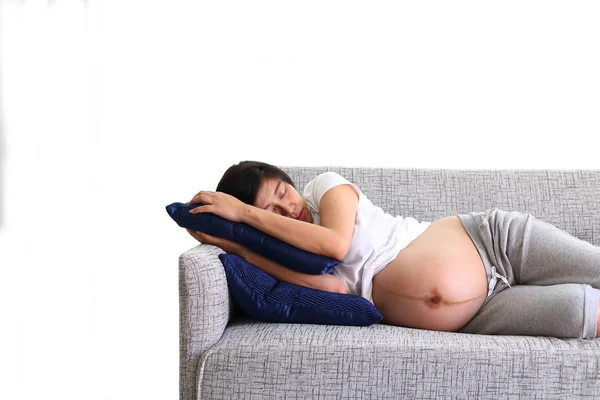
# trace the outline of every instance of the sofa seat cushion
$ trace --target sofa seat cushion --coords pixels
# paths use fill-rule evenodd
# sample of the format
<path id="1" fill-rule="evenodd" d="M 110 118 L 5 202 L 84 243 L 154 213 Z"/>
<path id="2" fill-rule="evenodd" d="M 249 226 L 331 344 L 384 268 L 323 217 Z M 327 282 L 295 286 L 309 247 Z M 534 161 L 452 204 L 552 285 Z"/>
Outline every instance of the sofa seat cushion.
<path id="1" fill-rule="evenodd" d="M 522 398 L 592 398 L 600 392 L 600 340 L 561 339 L 548 337 L 481 335 L 413 329 L 381 324 L 366 326 L 347 326 L 265 323 L 240 315 L 231 320 L 219 342 L 202 355 L 199 361 L 197 378 L 198 398 L 251 398 L 257 396 L 281 398 L 505 398 L 518 394 Z"/>

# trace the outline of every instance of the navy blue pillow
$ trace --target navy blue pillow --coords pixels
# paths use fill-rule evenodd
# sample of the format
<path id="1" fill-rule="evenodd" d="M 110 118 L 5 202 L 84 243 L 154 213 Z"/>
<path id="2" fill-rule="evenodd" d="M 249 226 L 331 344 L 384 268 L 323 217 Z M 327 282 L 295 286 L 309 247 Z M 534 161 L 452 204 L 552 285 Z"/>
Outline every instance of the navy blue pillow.
<path id="1" fill-rule="evenodd" d="M 365 326 L 381 322 L 383 317 L 372 303 L 360 296 L 323 291 L 279 281 L 252 264 L 234 254 L 221 253 L 219 257 L 224 266 L 229 288 L 234 300 L 243 312 L 255 319 L 270 322 Z"/>
<path id="2" fill-rule="evenodd" d="M 229 240 L 242 245 L 254 252 L 299 272 L 314 274 L 332 273 L 335 267 L 340 261 L 332 258 L 305 251 L 280 240 L 244 223 L 230 221 L 212 213 L 189 214 L 189 210 L 204 204 L 200 203 L 189 205 L 178 202 L 166 206 L 167 212 L 179 226 Z"/>

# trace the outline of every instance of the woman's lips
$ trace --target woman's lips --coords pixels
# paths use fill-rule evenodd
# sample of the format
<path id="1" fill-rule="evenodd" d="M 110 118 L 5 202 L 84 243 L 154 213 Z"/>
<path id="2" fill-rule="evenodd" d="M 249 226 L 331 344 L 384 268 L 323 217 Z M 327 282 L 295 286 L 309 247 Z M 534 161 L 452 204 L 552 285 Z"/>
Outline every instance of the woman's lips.
<path id="1" fill-rule="evenodd" d="M 298 217 L 298 220 L 302 220 L 303 222 L 304 218 L 303 220 L 304 215 L 304 211 L 303 209 Z"/>

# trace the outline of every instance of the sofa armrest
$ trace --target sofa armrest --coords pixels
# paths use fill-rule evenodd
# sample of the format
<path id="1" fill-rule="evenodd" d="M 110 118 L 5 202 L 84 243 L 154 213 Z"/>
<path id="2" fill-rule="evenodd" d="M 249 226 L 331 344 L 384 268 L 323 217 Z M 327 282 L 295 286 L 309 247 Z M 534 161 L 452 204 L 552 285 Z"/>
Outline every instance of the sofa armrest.
<path id="1" fill-rule="evenodd" d="M 214 245 L 201 244 L 183 253 L 179 258 L 179 295 L 180 317 L 180 400 L 196 399 L 197 366 L 201 355 L 219 341 L 229 321 L 233 316 L 234 304 L 228 289 L 225 272 L 218 255 L 225 252 Z"/>

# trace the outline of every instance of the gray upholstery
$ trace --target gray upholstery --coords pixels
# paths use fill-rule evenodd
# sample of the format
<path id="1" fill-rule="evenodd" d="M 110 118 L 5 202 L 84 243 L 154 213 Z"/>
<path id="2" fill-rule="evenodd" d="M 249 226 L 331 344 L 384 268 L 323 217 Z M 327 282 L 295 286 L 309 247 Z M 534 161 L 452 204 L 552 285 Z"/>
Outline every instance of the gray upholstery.
<path id="1" fill-rule="evenodd" d="M 366 327 L 263 323 L 234 313 L 234 306 L 228 290 L 224 270 L 217 256 L 223 251 L 211 245 L 199 245 L 180 255 L 180 400 L 253 398 L 320 399 L 358 398 L 369 399 L 432 398 L 600 398 L 600 339 L 590 340 L 519 336 L 491 336 L 420 330 L 381 324 Z M 291 177 L 300 193 L 307 182 L 321 172 L 335 171 L 357 184 L 371 201 L 393 215 L 410 216 L 420 221 L 432 221 L 441 217 L 496 207 L 501 209 L 527 212 L 595 245 L 600 245 L 600 171 L 579 170 L 488 170 L 398 169 L 331 167 L 282 167 Z"/>

